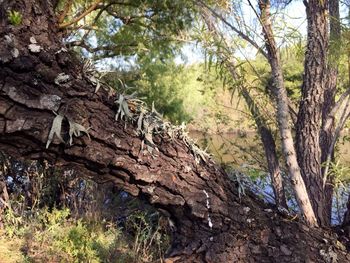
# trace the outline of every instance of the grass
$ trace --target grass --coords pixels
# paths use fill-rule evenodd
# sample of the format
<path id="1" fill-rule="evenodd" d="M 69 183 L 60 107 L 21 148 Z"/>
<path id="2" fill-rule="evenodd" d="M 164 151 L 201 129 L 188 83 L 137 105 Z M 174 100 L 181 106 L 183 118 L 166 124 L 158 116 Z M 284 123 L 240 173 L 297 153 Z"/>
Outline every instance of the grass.
<path id="1" fill-rule="evenodd" d="M 92 263 L 103 262 L 107 263 L 156 262 L 162 262 L 162 258 L 169 244 L 169 238 L 165 235 L 162 227 L 147 216 L 146 212 L 138 211 L 130 215 L 126 222 L 124 227 L 119 227 L 113 222 L 104 220 L 98 221 L 93 221 L 88 218 L 76 218 L 72 217 L 69 209 L 53 209 L 44 208 L 29 212 L 25 215 L 17 215 L 12 209 L 8 209 L 4 215 L 4 228 L 0 230 L 0 263 L 25 262 L 83 262 Z"/>
<path id="2" fill-rule="evenodd" d="M 169 222 L 143 201 L 134 198 L 117 188 L 111 183 L 98 184 L 76 174 L 72 171 L 62 171 L 45 163 L 33 162 L 18 162 L 14 160 L 8 159 L 0 154 L 0 182 L 7 183 L 0 193 L 0 263 L 25 262 L 53 262 L 116 263 L 163 262 L 164 255 L 170 244 L 170 238 L 168 227 L 164 222 Z"/>

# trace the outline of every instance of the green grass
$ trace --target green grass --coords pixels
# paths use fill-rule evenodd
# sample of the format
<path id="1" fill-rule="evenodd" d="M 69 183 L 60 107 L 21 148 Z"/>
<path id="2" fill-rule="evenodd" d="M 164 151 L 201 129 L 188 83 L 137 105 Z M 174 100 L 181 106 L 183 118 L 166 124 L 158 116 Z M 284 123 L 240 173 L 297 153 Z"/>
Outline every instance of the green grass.
<path id="1" fill-rule="evenodd" d="M 75 218 L 71 216 L 69 209 L 53 209 L 50 211 L 46 208 L 42 208 L 31 212 L 27 211 L 27 215 L 17 215 L 9 208 L 4 215 L 4 228 L 0 230 L 0 262 L 4 262 L 8 263 L 15 262 L 106 262 L 120 263 L 137 262 L 158 262 L 162 257 L 169 244 L 169 239 L 164 233 L 159 225 L 152 223 L 145 213 L 139 211 L 128 218 L 124 228 L 117 227 L 114 223 L 103 220 L 99 221 L 92 221 L 87 218 Z"/>

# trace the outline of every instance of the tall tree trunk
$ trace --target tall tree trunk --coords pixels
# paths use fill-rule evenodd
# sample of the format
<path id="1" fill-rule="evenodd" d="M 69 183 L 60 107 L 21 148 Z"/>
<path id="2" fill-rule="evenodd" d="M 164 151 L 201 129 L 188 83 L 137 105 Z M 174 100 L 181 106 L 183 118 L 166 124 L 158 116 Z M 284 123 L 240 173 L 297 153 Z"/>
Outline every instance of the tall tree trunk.
<path id="1" fill-rule="evenodd" d="M 22 24 L 18 26 L 10 26 L 6 20 L 1 18 L 0 37 L 0 150 L 18 158 L 45 159 L 78 171 L 98 181 L 110 180 L 133 195 L 143 197 L 156 207 L 167 213 L 175 223 L 176 228 L 173 239 L 173 244 L 167 262 L 325 262 L 336 255 L 339 262 L 346 262 L 350 256 L 338 248 L 335 236 L 320 229 L 313 229 L 271 210 L 263 203 L 249 195 L 239 198 L 237 187 L 231 183 L 224 172 L 211 161 L 197 163 L 190 148 L 178 137 L 171 138 L 165 134 L 155 136 L 154 141 L 160 151 L 153 156 L 149 153 L 144 154 L 140 151 L 142 142 L 135 132 L 135 124 L 115 121 L 114 98 L 102 89 L 97 95 L 92 85 L 84 79 L 81 69 L 82 65 L 69 53 L 62 50 L 62 45 L 53 10 L 54 2 L 46 0 L 28 0 L 0 5 L 0 11 L 16 9 L 23 15 Z M 65 116 L 62 131 L 64 144 L 55 138 L 47 150 L 45 146 L 55 115 L 53 111 Z M 67 119 L 89 128 L 90 139 L 86 136 L 74 138 L 73 144 L 69 145 L 69 131 L 66 124 Z"/>
<path id="2" fill-rule="evenodd" d="M 322 107 L 324 100 L 324 92 L 327 81 L 327 62 L 328 40 L 328 24 L 327 15 L 328 1 L 311 0 L 306 3 L 305 1 L 308 25 L 307 45 L 306 50 L 302 91 L 296 128 L 296 145 L 299 164 L 303 178 L 305 182 L 312 205 L 319 224 L 325 226 L 329 225 L 328 217 L 325 208 L 325 202 L 323 186 L 323 180 L 321 168 L 321 159 L 320 138 L 322 114 Z"/>
<path id="3" fill-rule="evenodd" d="M 279 162 L 277 155 L 275 141 L 266 121 L 261 114 L 258 106 L 251 96 L 245 84 L 241 84 L 239 89 L 251 113 L 256 125 L 260 139 L 263 144 L 266 160 L 268 167 L 268 171 L 270 174 L 272 187 L 274 192 L 275 201 L 277 207 L 282 207 L 288 209 L 283 182 Z M 225 49 L 229 50 L 229 47 L 227 43 L 220 35 L 214 24 L 213 18 L 202 5 L 201 11 L 203 20 L 204 20 L 209 30 L 212 34 L 215 42 L 225 46 Z M 239 80 L 244 78 L 236 72 L 235 64 L 231 58 L 230 60 L 231 54 L 221 54 L 219 50 L 218 55 L 225 65 L 233 80 Z"/>
<path id="4" fill-rule="evenodd" d="M 275 141 L 270 130 L 263 119 L 257 106 L 245 87 L 242 90 L 242 94 L 254 118 L 255 122 L 257 126 L 261 141 L 262 141 L 270 175 L 271 177 L 272 185 L 276 202 L 276 205 L 288 209 L 282 177 L 278 159 L 276 149 Z"/>
<path id="5" fill-rule="evenodd" d="M 262 24 L 264 36 L 268 53 L 268 57 L 272 72 L 272 77 L 274 85 L 277 108 L 277 120 L 281 138 L 282 140 L 282 147 L 289 175 L 290 176 L 298 204 L 305 219 L 310 225 L 317 225 L 317 221 L 309 199 L 305 185 L 301 175 L 300 169 L 297 160 L 290 123 L 290 116 L 289 112 L 287 91 L 285 89 L 281 65 L 279 55 L 273 33 L 270 15 L 270 0 L 264 0 L 259 2 L 259 7 L 261 11 L 261 15 L 260 19 Z"/>
<path id="6" fill-rule="evenodd" d="M 321 156 L 321 163 L 327 165 L 328 160 L 334 161 L 334 147 L 332 147 L 332 142 L 335 138 L 335 120 L 329 116 L 335 104 L 335 96 L 337 87 L 338 67 L 341 49 L 341 34 L 340 21 L 339 0 L 329 0 L 330 41 L 328 55 L 328 68 L 327 81 L 324 94 L 324 101 L 322 113 L 322 126 L 320 138 Z M 323 164 L 322 173 L 324 179 L 327 176 L 324 187 L 325 205 L 326 224 L 331 225 L 332 202 L 334 183 L 334 177 L 332 174 L 328 175 L 324 175 L 328 172 Z"/>

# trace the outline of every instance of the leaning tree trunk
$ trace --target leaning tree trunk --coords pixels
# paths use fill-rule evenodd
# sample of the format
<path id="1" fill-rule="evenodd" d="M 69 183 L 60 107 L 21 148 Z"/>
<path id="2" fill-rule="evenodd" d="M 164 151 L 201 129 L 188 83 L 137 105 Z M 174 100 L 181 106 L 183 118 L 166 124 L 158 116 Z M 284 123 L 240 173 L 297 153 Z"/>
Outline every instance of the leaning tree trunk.
<path id="1" fill-rule="evenodd" d="M 98 181 L 110 180 L 133 195 L 143 197 L 156 207 L 166 212 L 174 222 L 176 227 L 168 262 L 325 262 L 329 261 L 337 255 L 339 262 L 345 262 L 350 256 L 339 249 L 334 236 L 320 229 L 313 229 L 269 209 L 266 205 L 250 196 L 244 196 L 240 200 L 236 187 L 228 179 L 225 173 L 211 161 L 197 163 L 189 148 L 180 138 L 158 135 L 153 139 L 159 150 L 155 156 L 141 152 L 141 139 L 135 134 L 135 124 L 115 121 L 114 99 L 102 90 L 96 94 L 92 85 L 83 78 L 79 62 L 69 53 L 62 50 L 62 45 L 54 14 L 54 2 L 45 0 L 28 0 L 24 1 L 13 1 L 7 5 L 1 2 L 0 11 L 15 9 L 23 15 L 21 26 L 10 26 L 2 16 L 0 23 L 0 150 L 15 157 L 35 159 L 44 158 L 63 166 L 70 167 Z M 47 150 L 45 146 L 55 115 L 53 111 L 62 116 L 89 129 L 90 139 L 86 136 L 75 138 L 72 145 L 54 140 Z M 68 139 L 64 135 L 62 141 L 69 141 L 69 132 L 64 122 L 62 133 L 68 133 Z"/>

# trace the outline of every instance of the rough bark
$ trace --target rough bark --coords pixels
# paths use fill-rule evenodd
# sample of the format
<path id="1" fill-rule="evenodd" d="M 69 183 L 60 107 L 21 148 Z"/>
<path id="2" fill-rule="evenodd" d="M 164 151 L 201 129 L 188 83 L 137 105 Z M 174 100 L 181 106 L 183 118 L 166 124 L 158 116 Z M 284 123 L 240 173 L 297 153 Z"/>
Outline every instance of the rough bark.
<path id="1" fill-rule="evenodd" d="M 304 74 L 302 89 L 302 96 L 300 101 L 298 117 L 296 128 L 296 145 L 299 165 L 306 185 L 311 202 L 319 224 L 324 225 L 328 224 L 327 216 L 325 213 L 325 205 L 321 167 L 321 160 L 320 137 L 322 113 L 322 107 L 324 99 L 324 93 L 327 75 L 327 60 L 328 38 L 328 26 L 327 13 L 328 1 L 310 0 L 306 5 L 306 9 L 308 25 L 307 45 L 305 57 Z"/>
<path id="2" fill-rule="evenodd" d="M 210 161 L 197 164 L 189 148 L 178 138 L 172 139 L 166 136 L 157 136 L 153 139 L 159 150 L 156 157 L 140 152 L 141 140 L 135 133 L 135 124 L 115 121 L 114 99 L 102 90 L 98 94 L 94 94 L 94 87 L 81 76 L 81 65 L 72 54 L 60 51 L 62 47 L 53 12 L 52 2 L 44 0 L 27 0 L 13 3 L 0 8 L 15 8 L 23 14 L 23 24 L 17 27 L 11 26 L 5 20 L 1 20 L 0 36 L 0 150 L 18 158 L 28 158 L 33 159 L 44 158 L 63 166 L 69 166 L 97 181 L 109 180 L 136 196 L 143 197 L 156 207 L 167 212 L 176 225 L 172 248 L 169 254 L 169 262 L 330 262 L 336 256 L 339 262 L 350 260 L 350 256 L 339 248 L 334 235 L 321 229 L 312 229 L 289 217 L 267 209 L 268 207 L 251 196 L 238 197 L 237 187 L 230 182 L 223 170 Z M 54 140 L 47 150 L 45 146 L 54 116 L 53 110 L 86 127 L 91 127 L 89 131 L 91 139 L 86 136 L 75 138 L 72 145 Z M 63 72 L 71 77 L 68 82 L 60 85 L 55 84 L 56 75 Z M 39 52 L 30 52 L 28 46 L 33 36 L 41 47 Z"/>
<path id="3" fill-rule="evenodd" d="M 282 140 L 282 148 L 286 163 L 287 169 L 289 174 L 299 207 L 308 224 L 313 225 L 317 225 L 317 223 L 314 212 L 311 205 L 304 182 L 301 175 L 300 168 L 298 164 L 292 134 L 290 123 L 290 117 L 288 105 L 288 98 L 283 79 L 282 68 L 279 57 L 279 53 L 276 45 L 271 24 L 270 11 L 270 1 L 265 0 L 263 1 L 259 1 L 259 6 L 261 13 L 260 20 L 262 24 L 266 47 L 268 54 L 268 58 L 272 73 L 272 77 L 275 89 L 275 94 L 277 106 L 277 120 L 281 138 Z"/>

